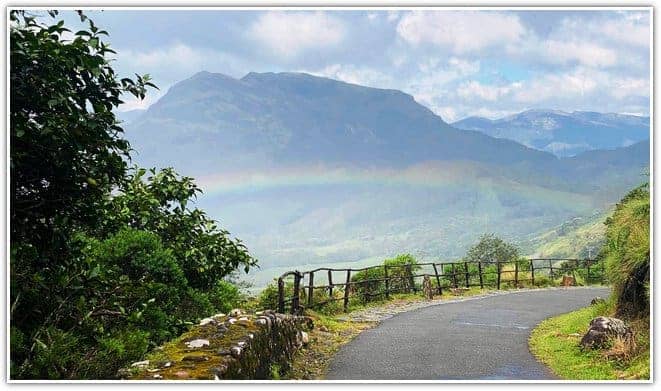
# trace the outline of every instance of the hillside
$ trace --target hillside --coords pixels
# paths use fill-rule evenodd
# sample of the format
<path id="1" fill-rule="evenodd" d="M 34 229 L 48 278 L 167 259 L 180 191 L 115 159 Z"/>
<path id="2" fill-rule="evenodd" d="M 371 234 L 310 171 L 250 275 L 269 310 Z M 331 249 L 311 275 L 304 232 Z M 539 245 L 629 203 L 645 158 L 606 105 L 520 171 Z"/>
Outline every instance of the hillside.
<path id="1" fill-rule="evenodd" d="M 582 218 L 574 218 L 537 236 L 526 243 L 522 243 L 522 247 L 529 249 L 531 257 L 546 258 L 581 258 L 596 257 L 604 244 L 606 227 L 604 223 L 606 219 L 612 212 L 612 209 L 607 211 L 598 213 Z"/>
<path id="2" fill-rule="evenodd" d="M 495 120 L 479 117 L 471 117 L 463 119 L 452 124 L 456 128 L 478 131 L 491 136 L 513 140 L 536 149 L 551 152 L 560 157 L 573 156 L 582 152 L 599 149 L 613 149 L 630 145 L 650 138 L 650 118 L 641 116 L 607 113 L 609 114 L 576 111 L 571 113 L 554 110 L 530 110 Z"/>
<path id="3" fill-rule="evenodd" d="M 133 159 L 143 166 L 175 166 L 180 173 L 195 177 L 206 192 L 197 203 L 241 239 L 259 259 L 263 275 L 272 267 L 327 263 L 344 263 L 410 252 L 423 259 L 459 257 L 484 232 L 493 232 L 510 241 L 522 244 L 565 221 L 603 210 L 639 181 L 649 162 L 649 141 L 624 148 L 587 152 L 572 158 L 562 158 L 508 140 L 454 128 L 406 94 L 398 91 L 365 87 L 304 74 L 282 73 L 249 74 L 240 79 L 203 71 L 173 86 L 163 97 L 125 127 L 128 139 L 139 153 Z"/>

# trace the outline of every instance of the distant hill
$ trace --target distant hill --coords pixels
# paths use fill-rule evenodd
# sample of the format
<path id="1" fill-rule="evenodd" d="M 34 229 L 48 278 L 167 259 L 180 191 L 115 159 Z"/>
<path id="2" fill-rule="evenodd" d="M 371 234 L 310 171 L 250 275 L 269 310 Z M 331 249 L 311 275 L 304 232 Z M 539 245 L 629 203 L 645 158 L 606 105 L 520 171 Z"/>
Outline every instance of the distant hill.
<path id="1" fill-rule="evenodd" d="M 650 138 L 650 117 L 619 114 L 575 111 L 571 113 L 554 110 L 530 110 L 495 120 L 479 117 L 471 117 L 463 119 L 452 124 L 456 128 L 478 131 L 491 136 L 513 140 L 536 149 L 551 152 L 558 156 L 572 156 L 585 151 L 600 149 L 612 149 L 627 146 Z"/>
<path id="2" fill-rule="evenodd" d="M 495 138 L 478 131 L 456 129 L 405 93 L 394 90 L 370 88 L 305 74 L 291 73 L 250 73 L 239 79 L 203 71 L 175 85 L 149 109 L 125 125 L 126 136 L 137 151 L 134 160 L 142 166 L 175 167 L 179 173 L 195 177 L 205 191 L 197 202 L 233 234 L 241 238 L 260 260 L 262 277 L 269 275 L 268 268 L 303 265 L 352 262 L 410 252 L 423 259 L 450 259 L 462 256 L 483 232 L 493 232 L 515 243 L 525 243 L 564 221 L 591 214 L 607 208 L 630 188 L 645 180 L 641 175 L 649 165 L 649 141 L 645 141 L 623 148 L 585 152 L 567 159 L 507 139 Z"/>
<path id="3" fill-rule="evenodd" d="M 125 125 L 131 122 L 147 111 L 143 109 L 135 109 L 133 110 L 117 112 L 116 113 L 117 118 Z"/>

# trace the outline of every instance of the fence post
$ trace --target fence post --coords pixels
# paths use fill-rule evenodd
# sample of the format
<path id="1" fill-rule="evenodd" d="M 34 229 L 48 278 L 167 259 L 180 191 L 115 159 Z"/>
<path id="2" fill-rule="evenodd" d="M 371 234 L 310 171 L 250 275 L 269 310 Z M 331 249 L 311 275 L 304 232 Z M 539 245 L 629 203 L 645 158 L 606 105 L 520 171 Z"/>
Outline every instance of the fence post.
<path id="1" fill-rule="evenodd" d="M 328 278 L 329 292 L 329 296 L 332 300 L 333 296 L 333 286 L 332 275 L 332 271 L 330 270 L 328 270 Z"/>
<path id="2" fill-rule="evenodd" d="M 432 263 L 435 274 L 436 279 L 438 287 L 438 294 L 441 295 L 442 295 L 442 291 L 440 279 L 438 272 L 437 267 L 435 263 Z"/>
<path id="3" fill-rule="evenodd" d="M 554 277 L 553 274 L 553 267 L 552 260 L 549 260 L 549 275 L 551 279 L 552 281 Z"/>
<path id="4" fill-rule="evenodd" d="M 309 278 L 308 297 L 307 304 L 308 308 L 311 308 L 313 303 L 314 282 L 314 272 L 310 272 Z"/>
<path id="5" fill-rule="evenodd" d="M 389 299 L 389 283 L 388 270 L 388 266 L 384 264 L 384 277 L 385 291 L 385 295 L 386 299 Z"/>
<path id="6" fill-rule="evenodd" d="M 478 270 L 480 286 L 480 289 L 483 289 L 483 276 L 482 272 L 481 261 L 478 261 Z"/>
<path id="7" fill-rule="evenodd" d="M 587 275 L 586 276 L 586 285 L 589 285 L 590 283 L 590 259 L 586 260 Z"/>
<path id="8" fill-rule="evenodd" d="M 413 275 L 412 268 L 411 264 L 406 264 L 406 269 L 409 281 L 409 285 L 411 290 L 415 293 L 417 292 Z"/>
<path id="9" fill-rule="evenodd" d="M 347 274 L 345 286 L 344 296 L 344 300 L 343 304 L 344 312 L 348 312 L 348 305 L 350 289 L 350 281 L 351 269 L 347 269 Z"/>
<path id="10" fill-rule="evenodd" d="M 284 294 L 284 282 L 282 278 L 283 277 L 279 277 L 277 282 L 278 288 L 278 312 L 280 313 L 284 313 L 285 309 Z"/>
<path id="11" fill-rule="evenodd" d="M 531 258 L 530 260 L 530 264 L 531 276 L 531 282 L 533 287 L 535 286 L 535 282 L 534 281 L 535 277 L 534 272 L 534 262 Z"/>
<path id="12" fill-rule="evenodd" d="M 515 260 L 515 288 L 518 288 L 518 262 L 519 261 Z"/>
<path id="13" fill-rule="evenodd" d="M 465 282 L 466 288 L 469 288 L 470 286 L 469 280 L 470 276 L 469 274 L 468 263 L 466 262 L 464 262 L 465 276 Z"/>
<path id="14" fill-rule="evenodd" d="M 497 289 L 500 290 L 501 282 L 501 272 L 500 261 L 497 261 Z"/>
<path id="15" fill-rule="evenodd" d="M 294 294 L 292 298 L 292 304 L 291 313 L 294 314 L 298 313 L 300 304 L 300 281 L 302 277 L 302 275 L 300 272 L 296 271 L 294 275 Z"/>
<path id="16" fill-rule="evenodd" d="M 455 265 L 454 261 L 452 264 L 451 262 L 452 268 L 453 286 L 455 288 L 457 288 L 458 287 L 456 275 Z"/>

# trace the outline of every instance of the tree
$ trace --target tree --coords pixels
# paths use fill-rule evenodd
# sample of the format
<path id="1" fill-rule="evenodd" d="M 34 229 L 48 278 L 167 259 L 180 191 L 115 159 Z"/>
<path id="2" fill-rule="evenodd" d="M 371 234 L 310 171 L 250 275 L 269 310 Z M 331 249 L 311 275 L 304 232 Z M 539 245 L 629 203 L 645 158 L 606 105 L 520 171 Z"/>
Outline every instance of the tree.
<path id="1" fill-rule="evenodd" d="M 116 77 L 107 57 L 113 51 L 100 38 L 107 34 L 80 12 L 80 16 L 90 27 L 72 34 L 74 38 L 65 41 L 63 21 L 46 26 L 24 11 L 10 12 L 10 165 L 11 213 L 10 244 L 10 372 L 12 378 L 105 378 L 114 376 L 117 369 L 139 358 L 147 349 L 175 335 L 192 322 L 216 310 L 230 308 L 229 300 L 238 300 L 238 291 L 221 280 L 241 266 L 246 271 L 257 262 L 239 240 L 233 239 L 201 210 L 189 207 L 200 191 L 191 178 L 178 176 L 171 168 L 157 172 L 135 168 L 129 170 L 130 148 L 113 113 L 127 93 L 144 99 L 147 87 L 155 87 L 146 76 L 136 76 L 136 80 Z"/>
<path id="2" fill-rule="evenodd" d="M 231 240 L 227 231 L 222 229 L 200 209 L 190 207 L 195 198 L 201 191 L 190 177 L 179 177 L 171 167 L 157 172 L 153 169 L 134 168 L 122 184 L 117 195 L 111 198 L 104 208 L 106 212 L 101 234 L 113 232 L 122 227 L 127 226 L 156 233 L 171 251 L 180 264 L 191 287 L 203 290 L 209 290 L 221 279 L 229 275 L 242 266 L 246 272 L 258 262 L 250 255 L 239 239 Z M 148 171 L 150 176 L 144 178 Z"/>
<path id="3" fill-rule="evenodd" d="M 477 262 L 490 263 L 501 262 L 501 263 L 513 261 L 519 259 L 519 251 L 517 247 L 500 239 L 493 234 L 483 234 L 480 238 L 479 242 L 469 249 L 465 257 L 465 261 L 472 262 Z"/>
<path id="4" fill-rule="evenodd" d="M 10 11 L 10 18 L 10 217 L 10 275 L 11 325 L 30 346 L 23 359 L 27 360 L 41 341 L 40 337 L 52 324 L 71 319 L 62 310 L 70 299 L 71 287 L 77 287 L 83 272 L 80 266 L 81 250 L 77 241 L 73 239 L 76 233 L 97 225 L 103 214 L 103 206 L 110 193 L 124 178 L 130 143 L 120 137 L 122 131 L 112 111 L 122 103 L 121 96 L 126 93 L 142 98 L 150 84 L 148 75 L 135 80 L 117 78 L 105 55 L 113 52 L 100 38 L 108 33 L 99 29 L 80 12 L 81 21 L 88 21 L 89 29 L 76 32 L 72 40 L 65 40 L 62 35 L 69 31 L 62 21 L 52 25 L 41 24 L 34 16 L 22 11 Z"/>

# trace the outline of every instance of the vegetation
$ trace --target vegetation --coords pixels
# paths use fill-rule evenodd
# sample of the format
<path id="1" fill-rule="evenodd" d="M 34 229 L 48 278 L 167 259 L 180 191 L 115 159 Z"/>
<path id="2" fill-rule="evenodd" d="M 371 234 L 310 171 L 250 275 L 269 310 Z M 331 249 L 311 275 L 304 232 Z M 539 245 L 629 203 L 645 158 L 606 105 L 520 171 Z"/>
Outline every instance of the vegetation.
<path id="1" fill-rule="evenodd" d="M 477 243 L 469 249 L 463 261 L 472 262 L 495 263 L 497 262 L 506 263 L 519 258 L 519 249 L 512 244 L 508 243 L 492 234 L 483 234 Z"/>
<path id="2" fill-rule="evenodd" d="M 650 200 L 649 185 L 645 184 L 628 193 L 616 206 L 613 215 L 606 220 L 606 244 L 601 255 L 606 263 L 606 272 L 609 280 L 613 286 L 613 292 L 617 300 L 616 312 L 618 316 L 633 318 L 649 317 L 650 249 Z"/>
<path id="3" fill-rule="evenodd" d="M 603 246 L 605 239 L 605 233 L 606 227 L 604 223 L 607 217 L 612 211 L 595 214 L 586 218 L 575 218 L 562 224 L 558 227 L 534 238 L 526 246 L 534 255 L 534 257 L 545 258 L 595 258 L 598 254 Z"/>
<path id="4" fill-rule="evenodd" d="M 545 320 L 531 333 L 530 342 L 530 351 L 552 370 L 557 375 L 565 379 L 582 380 L 649 379 L 650 371 L 650 355 L 649 328 L 637 321 L 632 324 L 636 337 L 636 350 L 632 352 L 622 349 L 622 345 L 616 342 L 604 351 L 594 350 L 581 350 L 578 343 L 586 330 L 591 319 L 598 316 L 609 316 L 613 310 L 613 301 L 610 302 L 592 306 Z"/>
<path id="5" fill-rule="evenodd" d="M 612 284 L 613 293 L 607 304 L 594 306 L 546 320 L 533 331 L 530 342 L 531 350 L 559 376 L 570 379 L 650 379 L 649 283 L 650 251 L 650 195 L 647 183 L 631 191 L 617 204 L 612 216 L 606 219 L 605 244 L 599 256 L 600 262 L 605 262 L 605 270 L 608 281 Z M 635 344 L 628 344 L 616 339 L 611 341 L 610 346 L 604 350 L 581 350 L 578 343 L 593 318 L 597 316 L 614 316 L 625 319 L 632 329 L 635 337 Z"/>
<path id="6" fill-rule="evenodd" d="M 79 16 L 89 27 L 64 38 L 69 31 L 61 21 L 49 26 L 24 11 L 11 11 L 10 38 L 10 179 L 11 202 L 10 263 L 10 376 L 15 379 L 56 379 L 113 378 L 119 368 L 142 357 L 149 349 L 183 332 L 190 323 L 214 311 L 227 310 L 240 295 L 237 288 L 226 279 L 240 266 L 246 270 L 256 264 L 240 241 L 232 239 L 200 210 L 190 206 L 200 191 L 191 178 L 178 176 L 171 168 L 158 172 L 129 166 L 131 149 L 113 112 L 127 93 L 143 99 L 148 87 L 155 87 L 147 76 L 119 78 L 110 65 L 112 50 L 102 39 L 107 34 L 80 12 Z"/>

